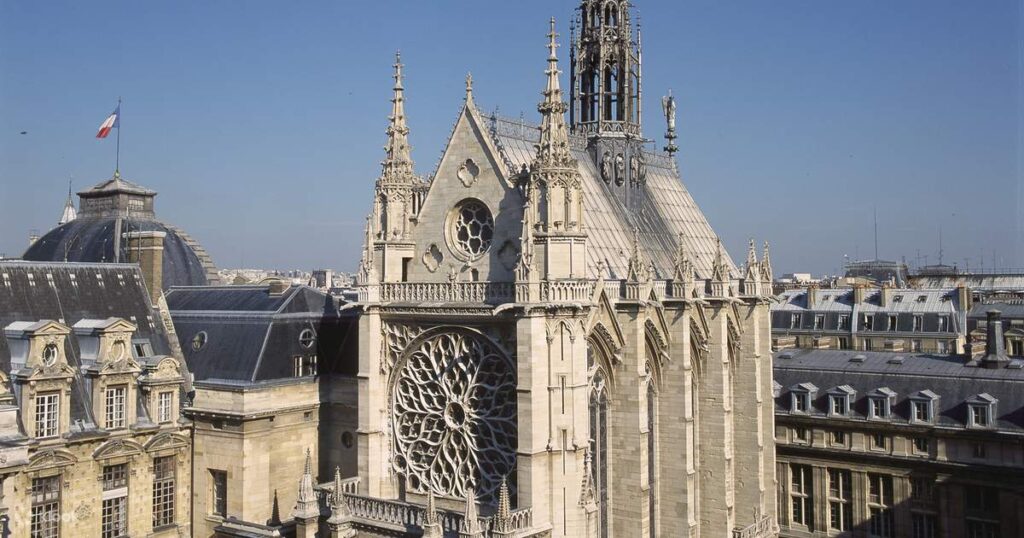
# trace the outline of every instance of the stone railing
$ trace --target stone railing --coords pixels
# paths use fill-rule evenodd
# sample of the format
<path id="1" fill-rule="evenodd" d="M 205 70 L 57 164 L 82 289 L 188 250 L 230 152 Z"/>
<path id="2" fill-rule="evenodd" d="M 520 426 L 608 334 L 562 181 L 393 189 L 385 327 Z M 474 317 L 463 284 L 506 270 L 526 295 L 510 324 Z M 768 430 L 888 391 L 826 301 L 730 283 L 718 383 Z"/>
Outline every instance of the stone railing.
<path id="1" fill-rule="evenodd" d="M 774 520 L 771 516 L 762 516 L 758 521 L 746 527 L 733 529 L 732 538 L 773 538 L 777 532 Z"/>
<path id="2" fill-rule="evenodd" d="M 425 509 L 421 506 L 401 501 L 380 499 L 349 493 L 350 484 L 358 485 L 359 480 L 357 476 L 343 481 L 346 505 L 352 517 L 361 525 L 368 527 L 377 527 L 393 531 L 398 530 L 409 531 L 422 528 Z M 532 536 L 533 524 L 532 509 L 525 508 L 512 511 L 506 528 L 510 529 L 514 536 Z M 439 523 L 446 532 L 457 532 L 464 527 L 464 515 L 459 512 L 437 509 Z M 316 490 L 320 503 L 322 513 L 330 514 L 328 499 L 333 487 L 333 482 L 319 485 Z M 493 534 L 492 530 L 495 524 L 493 516 L 478 517 L 479 526 L 483 531 L 483 538 L 490 538 Z"/>
<path id="3" fill-rule="evenodd" d="M 514 287 L 513 283 L 488 282 L 447 282 L 443 283 L 386 283 L 380 285 L 380 302 L 442 302 L 465 303 L 481 303 L 494 304 L 513 301 L 514 295 Z"/>
<path id="4" fill-rule="evenodd" d="M 590 301 L 593 290 L 591 281 L 581 280 L 565 280 L 563 281 L 550 281 L 542 283 L 541 292 L 541 300 L 554 302 L 569 301 Z"/>

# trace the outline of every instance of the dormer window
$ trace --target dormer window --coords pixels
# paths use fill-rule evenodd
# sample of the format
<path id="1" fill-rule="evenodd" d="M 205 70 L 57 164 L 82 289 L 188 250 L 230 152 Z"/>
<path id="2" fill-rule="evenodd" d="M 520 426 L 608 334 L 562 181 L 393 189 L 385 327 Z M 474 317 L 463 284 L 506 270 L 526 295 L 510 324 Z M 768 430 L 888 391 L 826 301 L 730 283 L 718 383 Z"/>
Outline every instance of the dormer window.
<path id="1" fill-rule="evenodd" d="M 840 315 L 838 321 L 838 326 L 839 330 L 850 330 L 850 315 Z"/>
<path id="2" fill-rule="evenodd" d="M 811 403 L 813 396 L 817 391 L 817 387 L 810 383 L 802 383 L 791 388 L 791 412 L 796 413 L 805 414 L 810 412 Z"/>
<path id="3" fill-rule="evenodd" d="M 888 323 L 887 330 L 891 332 L 897 331 L 898 325 L 898 315 L 888 315 Z"/>
<path id="4" fill-rule="evenodd" d="M 35 398 L 35 433 L 36 437 L 41 439 L 55 437 L 59 436 L 60 398 L 60 392 L 38 393 Z"/>
<path id="5" fill-rule="evenodd" d="M 42 355 L 42 361 L 45 366 L 52 366 L 56 363 L 59 353 L 57 345 L 52 343 L 46 345 L 43 350 Z"/>
<path id="6" fill-rule="evenodd" d="M 896 395 L 891 389 L 884 387 L 874 391 L 869 394 L 868 418 L 876 420 L 889 420 L 891 416 L 891 407 Z"/>
<path id="7" fill-rule="evenodd" d="M 843 385 L 829 391 L 829 416 L 847 416 L 850 412 L 851 402 L 856 393 L 853 388 L 847 385 Z"/>
<path id="8" fill-rule="evenodd" d="M 911 423 L 932 423 L 934 420 L 935 403 L 938 399 L 938 395 L 928 390 L 919 392 L 915 397 L 911 399 L 912 412 L 911 419 Z"/>
<path id="9" fill-rule="evenodd" d="M 869 331 L 873 329 L 874 320 L 874 316 L 870 314 L 863 314 L 861 318 L 861 330 Z"/>
<path id="10" fill-rule="evenodd" d="M 796 329 L 800 328 L 801 324 L 801 314 L 797 313 L 791 314 L 791 322 L 790 329 Z"/>
<path id="11" fill-rule="evenodd" d="M 982 393 L 967 400 L 968 412 L 968 426 L 972 428 L 991 428 L 994 422 L 996 399 L 987 393 Z"/>
<path id="12" fill-rule="evenodd" d="M 937 332 L 948 332 L 949 320 L 948 316 L 943 315 L 938 317 Z"/>
<path id="13" fill-rule="evenodd" d="M 823 314 L 815 315 L 814 324 L 814 330 L 822 330 L 824 327 L 825 316 Z"/>
<path id="14" fill-rule="evenodd" d="M 913 332 L 921 332 L 923 329 L 923 316 L 919 315 L 915 315 L 913 318 Z"/>

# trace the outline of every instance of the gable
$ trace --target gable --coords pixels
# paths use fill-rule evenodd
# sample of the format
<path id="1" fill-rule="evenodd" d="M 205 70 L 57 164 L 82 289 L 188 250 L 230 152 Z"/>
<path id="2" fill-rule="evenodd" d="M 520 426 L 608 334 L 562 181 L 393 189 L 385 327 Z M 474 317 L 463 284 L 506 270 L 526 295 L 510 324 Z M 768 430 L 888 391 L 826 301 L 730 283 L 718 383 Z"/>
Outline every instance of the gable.
<path id="1" fill-rule="evenodd" d="M 477 281 L 512 281 L 515 264 L 518 259 L 522 217 L 522 197 L 509 178 L 505 167 L 485 132 L 486 126 L 473 106 L 468 104 L 459 117 L 423 203 L 411 235 L 416 250 L 408 272 L 409 280 L 416 282 L 446 282 L 453 277 L 460 281 L 471 281 L 475 270 Z M 456 230 L 460 216 L 470 215 L 471 230 L 475 233 L 489 214 L 492 224 L 489 247 L 482 250 L 478 235 L 460 239 Z M 461 212 L 457 208 L 467 209 L 468 213 Z M 473 255 L 473 249 L 483 252 Z"/>

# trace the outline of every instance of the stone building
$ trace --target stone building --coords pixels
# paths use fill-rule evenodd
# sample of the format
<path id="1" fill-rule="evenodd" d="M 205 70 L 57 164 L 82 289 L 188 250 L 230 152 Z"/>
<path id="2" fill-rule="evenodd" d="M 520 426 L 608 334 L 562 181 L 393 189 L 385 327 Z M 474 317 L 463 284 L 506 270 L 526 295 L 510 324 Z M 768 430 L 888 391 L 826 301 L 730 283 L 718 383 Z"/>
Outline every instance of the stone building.
<path id="1" fill-rule="evenodd" d="M 784 291 L 772 307 L 772 337 L 774 349 L 779 350 L 791 348 L 940 353 L 962 353 L 967 340 L 967 314 L 972 304 L 971 292 L 964 286 L 942 289 L 925 289 L 855 286 L 851 288 L 819 288 L 813 285 L 807 288 Z"/>
<path id="2" fill-rule="evenodd" d="M 342 305 L 328 294 L 303 286 L 290 286 L 279 281 L 264 286 L 208 286 L 173 288 L 165 296 L 183 352 L 195 378 L 193 403 L 183 411 L 193 422 L 193 537 L 245 537 L 294 535 L 296 523 L 290 514 L 298 495 L 295 485 L 304 474 L 306 449 L 319 464 L 312 472 L 329 478 L 336 470 L 351 478 L 357 475 L 356 451 L 355 310 L 342 312 Z"/>
<path id="3" fill-rule="evenodd" d="M 160 257 L 155 259 L 155 263 L 141 266 L 146 280 L 160 283 L 159 289 L 167 289 L 172 286 L 181 286 L 215 284 L 219 282 L 217 270 L 205 249 L 185 231 L 159 220 L 155 212 L 156 192 L 122 178 L 116 171 L 113 177 L 79 193 L 80 206 L 77 212 L 69 195 L 57 227 L 32 242 L 21 258 L 33 261 L 105 263 L 137 262 L 144 250 L 159 249 Z"/>
<path id="4" fill-rule="evenodd" d="M 9 516 L 11 537 L 53 537 L 191 536 L 190 520 L 191 476 L 191 437 L 187 422 L 180 420 L 179 411 L 189 373 L 176 355 L 176 342 L 152 303 L 139 267 L 120 264 L 43 263 L 0 261 L 0 429 L 0 512 Z"/>
<path id="5" fill-rule="evenodd" d="M 468 77 L 464 102 L 437 170 L 426 180 L 416 175 L 412 161 L 401 62 L 396 62 L 393 104 L 382 173 L 378 179 L 359 273 L 358 364 L 357 493 L 338 495 L 330 482 L 321 485 L 321 528 L 335 536 L 457 535 L 462 536 L 661 536 L 774 536 L 775 493 L 769 304 L 772 278 L 767 252 L 759 261 L 752 242 L 745 266 L 734 264 L 681 180 L 673 158 L 675 100 L 664 100 L 669 139 L 667 154 L 649 150 L 641 132 L 641 44 L 626 0 L 583 0 L 571 40 L 570 102 L 563 101 L 554 19 L 551 26 L 539 126 L 481 113 Z M 297 536 L 312 536 L 317 516 L 305 476 L 299 485 L 295 512 Z"/>
<path id="6" fill-rule="evenodd" d="M 1024 536 L 1024 452 L 1022 442 L 1024 431 L 1024 362 L 1007 358 L 1001 336 L 1002 324 L 995 313 L 988 319 L 988 349 L 977 359 L 961 356 L 827 350 L 787 350 L 776 353 L 775 385 L 779 518 L 783 536 L 804 538 L 818 536 L 945 538 L 1019 538 Z"/>

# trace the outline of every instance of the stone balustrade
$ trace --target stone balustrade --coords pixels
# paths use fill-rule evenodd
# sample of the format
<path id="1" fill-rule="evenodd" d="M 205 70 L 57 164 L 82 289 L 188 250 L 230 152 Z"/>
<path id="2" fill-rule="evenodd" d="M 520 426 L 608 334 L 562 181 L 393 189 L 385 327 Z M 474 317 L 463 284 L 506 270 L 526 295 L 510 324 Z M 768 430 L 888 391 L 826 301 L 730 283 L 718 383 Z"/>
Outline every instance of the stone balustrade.
<path id="1" fill-rule="evenodd" d="M 496 304 L 513 301 L 514 295 L 514 287 L 513 283 L 491 282 L 446 282 L 442 283 L 385 283 L 380 285 L 380 302 L 435 302 Z"/>

